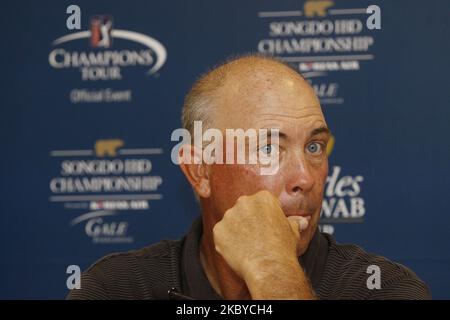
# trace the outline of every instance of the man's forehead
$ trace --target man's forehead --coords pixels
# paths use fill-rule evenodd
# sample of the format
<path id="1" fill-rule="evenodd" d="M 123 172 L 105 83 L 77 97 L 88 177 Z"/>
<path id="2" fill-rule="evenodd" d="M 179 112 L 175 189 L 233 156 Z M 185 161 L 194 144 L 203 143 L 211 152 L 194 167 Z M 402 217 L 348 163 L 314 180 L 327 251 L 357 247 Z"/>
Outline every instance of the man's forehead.
<path id="1" fill-rule="evenodd" d="M 284 105 L 269 107 L 261 105 L 261 106 L 247 108 L 243 107 L 234 112 L 230 111 L 223 113 L 219 118 L 222 120 L 217 122 L 223 127 L 258 128 L 268 127 L 273 128 L 293 127 L 302 126 L 311 126 L 313 122 L 320 121 L 325 124 L 325 120 L 320 105 L 316 104 L 311 106 L 300 106 L 288 107 Z"/>
<path id="2" fill-rule="evenodd" d="M 279 119 L 299 119 L 315 115 L 323 118 L 319 101 L 315 95 L 313 90 L 307 87 L 298 87 L 294 90 L 283 88 L 278 89 L 276 88 L 267 89 L 262 87 L 246 93 L 228 92 L 219 98 L 219 106 L 216 116 L 225 120 L 233 122 L 250 121 L 258 121 L 276 118 Z"/>
<path id="3" fill-rule="evenodd" d="M 298 120 L 310 118 L 315 117 L 323 118 L 323 115 L 320 104 L 313 104 L 315 105 L 301 106 L 302 105 L 291 107 L 285 106 L 281 106 L 270 108 L 255 108 L 252 115 L 257 123 L 270 121 L 273 120 Z"/>
<path id="4" fill-rule="evenodd" d="M 319 134 L 323 133 L 329 135 L 330 131 L 322 115 L 313 115 L 303 119 L 305 121 L 299 121 L 295 119 L 291 121 L 279 121 L 275 120 L 261 121 L 255 126 L 255 129 L 268 129 L 266 130 L 276 129 L 279 133 L 279 137 L 285 139 L 296 139 L 301 137 L 306 138 Z"/>

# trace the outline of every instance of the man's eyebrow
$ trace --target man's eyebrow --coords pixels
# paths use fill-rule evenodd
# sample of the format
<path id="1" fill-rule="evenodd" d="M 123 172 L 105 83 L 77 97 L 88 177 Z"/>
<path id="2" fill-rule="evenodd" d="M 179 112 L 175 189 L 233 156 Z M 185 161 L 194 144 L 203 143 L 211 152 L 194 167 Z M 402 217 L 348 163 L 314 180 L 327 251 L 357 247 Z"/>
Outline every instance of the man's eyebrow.
<path id="1" fill-rule="evenodd" d="M 270 139 L 272 135 L 272 130 L 277 130 L 278 132 L 278 137 L 281 139 L 287 139 L 287 135 L 286 134 L 282 132 L 277 129 L 266 129 L 267 131 L 267 137 Z"/>
<path id="2" fill-rule="evenodd" d="M 331 135 L 331 132 L 329 128 L 325 126 L 322 126 L 311 131 L 309 137 L 312 137 L 319 134 L 324 133 L 328 135 Z M 286 139 L 289 137 L 284 132 L 278 131 L 278 135 L 280 139 Z M 267 138 L 271 138 L 273 129 L 266 129 L 267 131 Z M 277 130 L 279 129 L 274 129 Z"/>
<path id="3" fill-rule="evenodd" d="M 322 127 L 320 127 L 315 129 L 311 131 L 310 136 L 311 137 L 312 137 L 319 134 L 324 133 L 328 135 L 331 135 L 331 132 L 329 128 L 324 126 Z"/>

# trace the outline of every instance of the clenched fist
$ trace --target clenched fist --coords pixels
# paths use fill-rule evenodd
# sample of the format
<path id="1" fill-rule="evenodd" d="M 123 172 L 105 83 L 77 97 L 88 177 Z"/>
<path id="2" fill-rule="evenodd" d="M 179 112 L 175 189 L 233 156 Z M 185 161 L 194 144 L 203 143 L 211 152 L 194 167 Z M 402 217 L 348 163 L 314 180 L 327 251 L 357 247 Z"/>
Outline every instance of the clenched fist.
<path id="1" fill-rule="evenodd" d="M 299 298 L 302 290 L 306 289 L 310 293 L 310 287 L 304 289 L 305 285 L 284 287 L 279 290 L 271 282 L 282 284 L 286 280 L 301 283 L 307 283 L 305 276 L 298 262 L 300 232 L 308 227 L 308 219 L 299 216 L 287 218 L 284 213 L 277 198 L 268 191 L 261 191 L 249 196 L 241 196 L 233 207 L 226 211 L 222 220 L 215 225 L 213 231 L 215 246 L 216 250 L 220 253 L 231 268 L 245 281 L 253 298 L 267 298 L 276 299 Z"/>

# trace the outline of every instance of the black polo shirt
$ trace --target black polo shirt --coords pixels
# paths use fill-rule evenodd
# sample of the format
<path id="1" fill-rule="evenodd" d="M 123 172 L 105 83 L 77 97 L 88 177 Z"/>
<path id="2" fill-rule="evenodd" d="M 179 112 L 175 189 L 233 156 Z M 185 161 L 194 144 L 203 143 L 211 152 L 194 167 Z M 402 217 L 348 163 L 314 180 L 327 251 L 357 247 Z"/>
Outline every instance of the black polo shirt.
<path id="1" fill-rule="evenodd" d="M 181 241 L 164 241 L 138 250 L 108 255 L 97 262 L 82 274 L 80 290 L 71 290 L 67 299 L 167 299 L 167 288 L 174 287 L 185 295 L 197 299 L 221 299 L 209 283 L 200 261 L 199 244 L 202 232 L 202 225 L 200 217 L 193 224 L 189 232 Z M 332 236 L 316 231 L 305 254 L 298 260 L 310 281 L 316 297 L 320 299 L 431 299 L 430 292 L 427 286 L 408 268 L 378 255 L 370 254 L 355 245 L 337 244 Z M 381 284 L 379 289 L 369 285 L 371 273 L 369 271 L 371 266 L 379 267 Z"/>

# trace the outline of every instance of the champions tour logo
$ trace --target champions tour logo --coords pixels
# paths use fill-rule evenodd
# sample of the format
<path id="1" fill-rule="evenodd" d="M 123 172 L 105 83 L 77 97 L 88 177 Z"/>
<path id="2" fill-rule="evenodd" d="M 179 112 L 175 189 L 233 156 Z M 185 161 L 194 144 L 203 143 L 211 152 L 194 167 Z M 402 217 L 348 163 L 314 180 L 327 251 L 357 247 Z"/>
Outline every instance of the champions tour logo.
<path id="1" fill-rule="evenodd" d="M 71 33 L 55 39 L 52 43 L 52 49 L 49 54 L 48 59 L 49 65 L 56 70 L 77 69 L 83 82 L 96 82 L 119 81 L 124 78 L 125 69 L 142 69 L 144 74 L 156 76 L 167 60 L 167 53 L 165 47 L 157 40 L 147 35 L 132 31 L 114 28 L 113 17 L 105 15 L 91 17 L 89 30 Z M 70 93 L 70 99 L 72 103 L 126 102 L 131 102 L 131 90 L 124 90 L 114 91 L 109 88 L 105 88 L 100 90 L 72 89 Z"/>
<path id="2" fill-rule="evenodd" d="M 113 21 L 111 17 L 107 16 L 96 16 L 91 19 L 91 30 L 72 33 L 61 37 L 53 41 L 52 46 L 55 47 L 49 54 L 49 63 L 53 68 L 58 69 L 76 68 L 80 70 L 82 81 L 111 80 L 118 80 L 122 79 L 122 68 L 131 67 L 137 67 L 141 66 L 146 68 L 148 74 L 153 74 L 159 70 L 165 63 L 167 56 L 166 49 L 160 42 L 155 39 L 143 34 L 131 31 L 118 29 L 113 29 Z M 78 41 L 88 38 L 92 48 L 98 50 L 88 51 L 81 51 L 67 49 L 63 47 L 73 41 Z M 113 42 L 114 39 L 119 39 L 126 40 L 138 44 L 143 48 L 137 49 L 124 48 L 112 50 Z"/>

